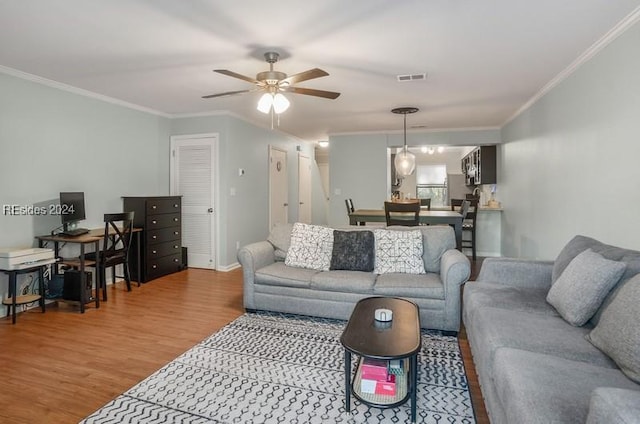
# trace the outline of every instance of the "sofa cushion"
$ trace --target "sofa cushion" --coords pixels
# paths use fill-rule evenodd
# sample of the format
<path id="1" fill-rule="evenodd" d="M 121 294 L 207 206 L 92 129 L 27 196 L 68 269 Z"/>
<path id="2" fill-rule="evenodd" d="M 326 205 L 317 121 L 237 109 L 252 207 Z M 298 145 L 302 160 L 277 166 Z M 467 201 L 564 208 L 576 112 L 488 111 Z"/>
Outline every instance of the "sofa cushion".
<path id="1" fill-rule="evenodd" d="M 387 274 L 379 275 L 373 288 L 373 292 L 378 295 L 397 296 L 438 299 L 444 299 L 444 289 L 443 284 L 438 274 L 433 273 L 406 275 L 408 274 L 391 273 Z"/>
<path id="2" fill-rule="evenodd" d="M 566 321 L 575 326 L 582 326 L 593 316 L 609 292 L 618 282 L 626 267 L 624 263 L 606 259 L 601 255 L 588 249 L 579 254 L 572 260 L 549 290 L 546 300 L 555 308 Z"/>
<path id="3" fill-rule="evenodd" d="M 294 223 L 291 235 L 291 243 L 286 255 L 285 264 L 288 266 L 306 268 L 318 270 L 330 270 L 330 265 L 333 246 L 333 230 L 326 227 L 301 223 Z"/>
<path id="4" fill-rule="evenodd" d="M 627 376 L 640 384 L 640 274 L 624 283 L 609 306 L 603 313 L 598 324 L 587 337 L 597 347 L 610 356 Z"/>
<path id="5" fill-rule="evenodd" d="M 325 271 L 314 274 L 311 279 L 311 288 L 319 290 L 323 290 L 353 293 L 371 293 L 376 279 L 376 274 L 369 272 L 336 270 L 334 271 Z"/>
<path id="6" fill-rule="evenodd" d="M 374 270 L 375 248 L 375 241 L 373 232 L 369 231 L 345 231 L 333 230 L 333 247 L 330 266 L 330 270 L 348 270 L 370 272 Z"/>
<path id="7" fill-rule="evenodd" d="M 511 310 L 518 312 L 527 312 L 558 316 L 557 311 L 549 304 L 546 301 L 547 290 L 542 288 L 527 288 L 510 286 L 498 283 L 471 281 L 466 283 L 463 289 L 465 315 L 471 320 L 476 311 L 486 307 L 492 307 Z"/>
<path id="8" fill-rule="evenodd" d="M 282 262 L 275 262 L 256 271 L 255 276 L 255 283 L 259 284 L 281 286 L 308 288 L 310 285 L 312 277 L 320 271 L 314 270 L 287 266 Z"/>
<path id="9" fill-rule="evenodd" d="M 469 330 L 473 332 L 476 345 L 474 359 L 477 367 L 488 370 L 489 375 L 493 373 L 494 354 L 498 349 L 507 347 L 547 354 L 567 359 L 595 364 L 607 368 L 616 368 L 616 364 L 606 355 L 586 340 L 585 336 L 591 330 L 585 326 L 581 327 L 574 327 L 559 316 L 530 313 L 490 307 L 485 307 L 477 310 L 471 321 L 467 323 Z"/>
<path id="10" fill-rule="evenodd" d="M 591 392 L 597 387 L 604 386 L 633 389 L 638 387 L 617 369 L 600 367 L 595 365 L 517 349 L 503 348 L 495 353 L 494 380 L 500 402 L 504 408 L 507 422 L 523 424 L 536 423 L 584 423 L 587 417 Z"/>
<path id="11" fill-rule="evenodd" d="M 561 251 L 555 260 L 552 275 L 552 283 L 554 283 L 573 259 L 579 254 L 589 248 L 595 252 L 600 254 L 607 259 L 626 263 L 626 269 L 620 280 L 621 283 L 632 277 L 640 272 L 640 251 L 631 250 L 605 244 L 595 239 L 579 235 L 573 238 Z"/>
<path id="12" fill-rule="evenodd" d="M 285 260 L 287 252 L 290 246 L 291 234 L 293 228 L 293 224 L 289 223 L 281 224 L 283 223 L 277 223 L 271 231 L 267 239 L 274 247 L 276 260 L 283 261 Z"/>
<path id="13" fill-rule="evenodd" d="M 423 258 L 423 242 L 422 233 L 418 230 L 404 231 L 381 229 L 374 230 L 375 242 L 375 266 L 374 273 L 379 274 L 392 273 L 425 274 Z"/>
<path id="14" fill-rule="evenodd" d="M 629 390 L 603 387 L 595 389 L 591 396 L 588 416 L 586 424 L 609 424 L 614 423 L 631 424 L 640 422 L 640 390 Z"/>
<path id="15" fill-rule="evenodd" d="M 448 250 L 455 249 L 456 247 L 455 232 L 451 226 L 441 225 L 432 225 L 430 226 L 421 226 L 417 228 L 423 233 L 423 259 L 425 271 L 439 273 L 440 269 L 442 255 Z M 417 227 L 389 226 L 388 229 L 400 231 L 415 231 Z"/>

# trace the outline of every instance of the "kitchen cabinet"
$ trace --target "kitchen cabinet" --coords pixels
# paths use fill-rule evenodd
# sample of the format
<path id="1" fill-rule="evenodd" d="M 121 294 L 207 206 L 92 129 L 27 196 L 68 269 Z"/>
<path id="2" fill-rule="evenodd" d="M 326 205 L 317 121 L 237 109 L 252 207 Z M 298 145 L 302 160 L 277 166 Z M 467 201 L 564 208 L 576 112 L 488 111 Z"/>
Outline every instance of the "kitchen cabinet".
<path id="1" fill-rule="evenodd" d="M 479 146 L 462 158 L 461 163 L 462 172 L 465 176 L 465 185 L 494 184 L 497 182 L 496 173 L 497 164 L 496 157 L 496 145 L 490 146 Z"/>

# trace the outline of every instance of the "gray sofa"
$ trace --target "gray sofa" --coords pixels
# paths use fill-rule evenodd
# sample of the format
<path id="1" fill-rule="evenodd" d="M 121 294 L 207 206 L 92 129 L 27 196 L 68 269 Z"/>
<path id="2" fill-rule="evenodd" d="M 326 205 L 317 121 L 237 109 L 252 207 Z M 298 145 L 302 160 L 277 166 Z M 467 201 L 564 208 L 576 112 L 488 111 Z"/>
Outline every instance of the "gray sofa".
<path id="1" fill-rule="evenodd" d="M 268 239 L 242 247 L 238 252 L 238 259 L 243 268 L 244 306 L 246 310 L 266 310 L 348 320 L 356 301 L 371 296 L 391 296 L 409 299 L 419 306 L 422 327 L 453 332 L 459 331 L 460 323 L 461 287 L 470 277 L 470 265 L 468 259 L 459 251 L 455 249 L 455 236 L 452 228 L 448 226 L 388 227 L 397 231 L 419 228 L 422 233 L 425 274 L 388 273 L 379 275 L 372 272 L 341 270 L 321 271 L 285 265 L 286 252 L 289 248 L 292 226 L 288 224 L 275 227 Z M 372 230 L 366 227 L 348 227 L 339 230 L 360 231 Z"/>
<path id="2" fill-rule="evenodd" d="M 640 386 L 638 382 L 640 362 L 640 252 L 614 247 L 584 236 L 577 236 L 568 243 L 554 262 L 500 258 L 489 258 L 484 261 L 477 281 L 465 284 L 463 299 L 463 319 L 488 413 L 492 423 L 584 423 L 593 424 L 616 423 L 640 423 Z M 604 293 L 605 299 L 590 320 L 582 326 L 570 325 L 547 300 L 549 291 L 578 256 L 589 249 L 607 259 L 625 263 L 624 272 L 614 287 Z M 595 335 L 596 331 L 609 339 L 604 345 Z"/>

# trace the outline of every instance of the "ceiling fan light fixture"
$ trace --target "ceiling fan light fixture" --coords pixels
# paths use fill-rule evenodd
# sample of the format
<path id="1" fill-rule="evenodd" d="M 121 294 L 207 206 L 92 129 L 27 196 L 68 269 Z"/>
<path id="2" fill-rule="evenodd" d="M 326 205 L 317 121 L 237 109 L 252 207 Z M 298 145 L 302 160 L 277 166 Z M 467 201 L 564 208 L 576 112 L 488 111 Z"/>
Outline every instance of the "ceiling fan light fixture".
<path id="1" fill-rule="evenodd" d="M 290 104 L 289 100 L 282 94 L 281 93 L 277 93 L 273 98 L 273 105 L 274 111 L 276 114 L 280 114 L 284 112 L 289 108 Z"/>
<path id="2" fill-rule="evenodd" d="M 257 110 L 265 114 L 268 114 L 270 110 L 273 103 L 273 97 L 271 93 L 264 93 L 261 97 L 257 105 Z"/>

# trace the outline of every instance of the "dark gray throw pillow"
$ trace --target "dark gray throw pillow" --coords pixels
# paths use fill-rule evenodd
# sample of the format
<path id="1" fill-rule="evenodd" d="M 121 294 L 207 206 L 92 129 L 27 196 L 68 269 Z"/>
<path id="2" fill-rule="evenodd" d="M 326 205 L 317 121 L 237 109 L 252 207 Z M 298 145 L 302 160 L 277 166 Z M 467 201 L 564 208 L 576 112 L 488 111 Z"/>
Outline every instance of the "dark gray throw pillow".
<path id="1" fill-rule="evenodd" d="M 374 246 L 375 241 L 373 232 L 369 231 L 344 231 L 334 230 L 334 238 L 330 269 L 333 270 L 348 270 L 372 272 L 374 268 L 375 251 Z"/>

